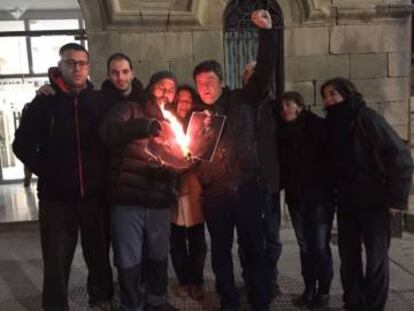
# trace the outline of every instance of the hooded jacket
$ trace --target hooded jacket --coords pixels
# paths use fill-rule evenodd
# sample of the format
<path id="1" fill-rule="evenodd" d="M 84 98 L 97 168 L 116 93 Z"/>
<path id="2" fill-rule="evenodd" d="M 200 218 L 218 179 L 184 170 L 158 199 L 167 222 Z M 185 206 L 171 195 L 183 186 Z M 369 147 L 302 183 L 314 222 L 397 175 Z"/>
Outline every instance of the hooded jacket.
<path id="1" fill-rule="evenodd" d="M 88 81 L 85 89 L 76 94 L 70 92 L 64 82 L 58 69 L 53 67 L 49 71 L 50 82 L 56 93 L 55 96 L 37 95 L 29 105 L 24 117 L 15 133 L 13 148 L 15 154 L 28 168 L 38 176 L 38 195 L 40 200 L 70 201 L 74 202 L 103 196 L 105 189 L 105 176 L 107 161 L 106 150 L 99 137 L 99 124 L 110 105 L 101 92 L 93 90 L 92 84 Z"/>

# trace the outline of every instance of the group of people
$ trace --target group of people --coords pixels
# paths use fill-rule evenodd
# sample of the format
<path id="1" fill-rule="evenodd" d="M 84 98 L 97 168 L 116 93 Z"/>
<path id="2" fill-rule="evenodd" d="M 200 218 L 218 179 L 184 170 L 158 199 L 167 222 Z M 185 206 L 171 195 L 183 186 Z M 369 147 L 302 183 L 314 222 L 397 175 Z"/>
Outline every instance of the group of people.
<path id="1" fill-rule="evenodd" d="M 277 60 L 272 56 L 276 42 L 276 36 L 269 13 L 265 9 L 252 12 L 252 21 L 259 29 L 258 62 L 246 69 L 242 89 L 232 90 L 225 86 L 221 64 L 214 60 L 202 61 L 193 71 L 195 88 L 178 84 L 173 72 L 161 71 L 152 75 L 146 88 L 135 76 L 131 61 L 127 55 L 115 52 L 107 61 L 108 78 L 98 92 L 89 81 L 89 53 L 81 46 L 72 42 L 61 47 L 58 67 L 49 69 L 50 85 L 29 104 L 15 135 L 13 150 L 18 157 L 38 178 L 39 216 L 44 273 L 42 304 L 43 310 L 68 310 L 68 282 L 79 231 L 83 253 L 88 270 L 87 289 L 91 310 L 110 310 L 114 292 L 109 250 L 112 245 L 120 290 L 121 310 L 177 310 L 167 301 L 168 282 L 167 265 L 169 253 L 179 282 L 176 295 L 203 299 L 203 273 L 207 249 L 204 228 L 206 222 L 211 242 L 211 258 L 221 310 L 240 310 L 240 297 L 235 285 L 232 255 L 235 228 L 238 236 L 239 255 L 250 306 L 254 310 L 268 310 L 273 297 L 279 293 L 277 264 L 282 248 L 279 238 L 280 220 L 279 193 L 283 188 L 299 246 L 304 292 L 292 300 L 296 305 L 313 308 L 327 308 L 333 274 L 330 235 L 334 210 L 336 206 L 345 310 L 383 310 L 387 297 L 389 277 L 387 256 L 390 238 L 390 216 L 405 207 L 412 170 L 412 161 L 407 147 L 384 119 L 368 107 L 352 83 L 343 77 L 329 80 L 320 89 L 327 113 L 325 120 L 306 110 L 303 98 L 298 92 L 285 92 L 275 99 L 271 88 Z M 224 128 L 211 161 L 195 161 L 184 170 L 167 165 L 146 151 L 150 139 L 162 135 L 168 125 L 160 107 L 169 107 L 186 128 L 192 110 L 227 116 Z M 365 244 L 366 268 L 362 266 L 361 241 Z"/>

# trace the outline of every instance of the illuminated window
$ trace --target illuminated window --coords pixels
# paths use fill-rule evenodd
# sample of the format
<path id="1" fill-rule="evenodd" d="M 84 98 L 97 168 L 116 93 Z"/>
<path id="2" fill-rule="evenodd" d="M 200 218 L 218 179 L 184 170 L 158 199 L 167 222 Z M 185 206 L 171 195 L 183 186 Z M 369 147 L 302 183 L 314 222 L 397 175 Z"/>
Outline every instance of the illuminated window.
<path id="1" fill-rule="evenodd" d="M 0 50 L 0 75 L 11 74 L 28 74 L 29 72 L 28 57 L 27 53 L 26 40 L 24 37 L 0 37 L 0 46 L 2 47 Z M 2 48 L 6 46 L 8 48 Z"/>
<path id="2" fill-rule="evenodd" d="M 38 30 L 70 30 L 79 29 L 79 23 L 77 19 L 65 19 L 61 20 L 30 20 L 29 23 L 29 30 L 35 31 Z"/>
<path id="3" fill-rule="evenodd" d="M 22 21 L 0 21 L 0 32 L 13 31 L 24 31 L 25 29 L 24 22 Z"/>
<path id="4" fill-rule="evenodd" d="M 71 42 L 75 42 L 80 43 L 79 41 L 75 41 L 73 36 L 67 36 L 62 35 L 58 36 L 31 37 L 32 47 L 33 69 L 33 73 L 47 73 L 49 67 L 57 66 L 59 59 L 59 50 L 61 46 L 67 43 Z"/>

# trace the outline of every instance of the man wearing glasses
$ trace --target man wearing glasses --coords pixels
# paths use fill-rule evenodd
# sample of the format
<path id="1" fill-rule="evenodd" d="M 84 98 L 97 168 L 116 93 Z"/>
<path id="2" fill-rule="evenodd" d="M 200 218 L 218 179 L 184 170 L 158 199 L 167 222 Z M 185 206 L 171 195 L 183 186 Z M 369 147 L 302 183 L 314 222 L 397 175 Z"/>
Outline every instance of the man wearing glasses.
<path id="1" fill-rule="evenodd" d="M 17 157 L 33 172 L 38 176 L 39 220 L 44 272 L 42 299 L 43 310 L 68 310 L 68 283 L 71 265 L 80 231 L 82 249 L 88 270 L 87 290 L 89 295 L 89 303 L 92 310 L 111 310 L 110 302 L 113 295 L 112 276 L 108 253 L 104 203 L 107 158 L 104 145 L 100 141 L 98 133 L 99 122 L 109 106 L 102 93 L 94 90 L 87 78 L 89 73 L 89 55 L 83 46 L 72 42 L 61 47 L 58 67 L 49 69 L 50 82 L 55 92 L 55 96 L 37 95 L 29 105 L 25 116 L 15 134 L 13 149 Z"/>

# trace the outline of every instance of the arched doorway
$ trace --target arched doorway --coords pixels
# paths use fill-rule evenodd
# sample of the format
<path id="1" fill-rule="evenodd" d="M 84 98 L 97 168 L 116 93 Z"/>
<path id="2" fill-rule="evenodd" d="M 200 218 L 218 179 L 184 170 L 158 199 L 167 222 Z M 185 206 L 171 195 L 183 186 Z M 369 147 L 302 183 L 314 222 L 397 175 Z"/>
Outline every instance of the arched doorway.
<path id="1" fill-rule="evenodd" d="M 276 1 L 272 0 L 231 0 L 225 10 L 223 18 L 224 26 L 224 42 L 226 83 L 232 88 L 236 88 L 241 87 L 241 76 L 245 65 L 251 61 L 256 59 L 258 40 L 258 35 L 254 25 L 250 21 L 251 12 L 257 9 L 265 9 L 269 11 L 272 17 L 273 23 L 273 27 L 277 29 L 278 35 L 278 41 L 277 48 L 274 52 L 275 57 L 277 57 L 278 61 L 277 69 L 275 75 L 274 91 L 278 94 L 283 91 L 283 49 L 283 19 L 282 12 Z"/>

